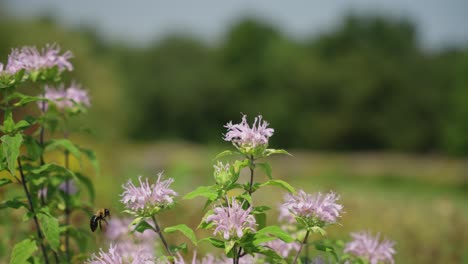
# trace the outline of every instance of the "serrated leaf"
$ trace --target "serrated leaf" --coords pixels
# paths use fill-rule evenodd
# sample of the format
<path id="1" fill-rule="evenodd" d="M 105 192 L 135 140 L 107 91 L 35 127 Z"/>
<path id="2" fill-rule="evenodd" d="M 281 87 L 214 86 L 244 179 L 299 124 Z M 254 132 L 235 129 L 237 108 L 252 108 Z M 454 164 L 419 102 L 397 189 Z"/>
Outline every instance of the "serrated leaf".
<path id="1" fill-rule="evenodd" d="M 268 226 L 262 229 L 257 232 L 258 235 L 271 235 L 278 238 L 287 243 L 290 243 L 296 240 L 293 238 L 286 232 L 279 227 L 277 226 Z"/>
<path id="2" fill-rule="evenodd" d="M 41 213 L 40 213 L 36 215 L 38 219 L 42 228 L 44 235 L 53 250 L 57 251 L 58 248 L 60 244 L 59 225 L 58 220 L 54 217 L 49 214 Z"/>
<path id="3" fill-rule="evenodd" d="M 261 187 L 270 185 L 271 186 L 276 186 L 284 188 L 286 190 L 291 193 L 295 193 L 296 192 L 294 188 L 288 183 L 282 180 L 270 180 L 260 185 Z"/>
<path id="4" fill-rule="evenodd" d="M 33 253 L 38 249 L 35 241 L 34 241 L 30 239 L 25 239 L 15 245 L 12 251 L 9 264 L 22 264 L 26 263 L 27 259 L 32 256 Z"/>
<path id="5" fill-rule="evenodd" d="M 214 186 L 200 186 L 195 190 L 187 194 L 182 198 L 189 200 L 194 198 L 200 196 L 204 197 L 210 200 L 214 200 L 218 197 L 218 193 Z"/>
<path id="6" fill-rule="evenodd" d="M 4 135 L 0 138 L 3 144 L 3 154 L 5 158 L 6 156 L 9 172 L 14 176 L 16 171 L 16 167 L 17 159 L 20 153 L 20 149 L 23 139 L 22 135 L 18 133 L 13 136 L 8 135 Z"/>
<path id="7" fill-rule="evenodd" d="M 186 225 L 184 224 L 180 224 L 174 226 L 168 227 L 164 229 L 164 232 L 168 233 L 172 233 L 173 232 L 178 231 L 185 235 L 188 239 L 189 238 L 192 243 L 196 246 L 197 244 L 197 239 L 195 234 L 193 230 Z"/>
<path id="8" fill-rule="evenodd" d="M 54 139 L 56 140 L 51 140 L 47 145 L 45 149 L 47 151 L 56 149 L 60 147 L 63 148 L 79 160 L 81 159 L 81 153 L 78 147 L 75 146 L 70 140 L 66 139 Z"/>
<path id="9" fill-rule="evenodd" d="M 267 164 L 266 162 L 264 163 L 260 163 L 254 164 L 257 166 L 261 168 L 265 173 L 270 180 L 274 179 L 272 177 L 272 169 L 268 162 Z"/>

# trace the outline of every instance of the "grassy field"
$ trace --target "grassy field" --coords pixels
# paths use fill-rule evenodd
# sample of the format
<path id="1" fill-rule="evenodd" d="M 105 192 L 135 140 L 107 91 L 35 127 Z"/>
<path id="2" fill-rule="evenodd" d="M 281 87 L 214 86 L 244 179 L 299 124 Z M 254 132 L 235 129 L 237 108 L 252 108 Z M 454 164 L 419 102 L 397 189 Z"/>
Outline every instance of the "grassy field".
<path id="1" fill-rule="evenodd" d="M 465 161 L 435 156 L 416 156 L 388 153 L 351 153 L 347 154 L 319 153 L 291 150 L 293 157 L 278 156 L 271 159 L 274 178 L 286 180 L 298 189 L 302 188 L 306 191 L 325 191 L 333 190 L 341 194 L 345 212 L 340 225 L 329 227 L 329 237 L 347 239 L 350 231 L 371 230 L 396 241 L 396 263 L 468 263 L 468 194 L 467 165 Z M 153 144 L 117 144 L 111 148 L 106 145 L 93 144 L 98 151 L 98 157 L 101 162 L 101 175 L 94 177 L 97 192 L 96 207 L 108 207 L 114 212 L 114 216 L 119 215 L 122 208 L 118 196 L 122 189 L 121 185 L 130 177 L 135 179 L 139 175 L 154 176 L 160 171 L 164 170 L 167 176 L 175 178 L 174 188 L 182 196 L 200 185 L 212 185 L 212 160 L 220 147 L 206 147 L 183 143 L 155 143 Z M 165 213 L 160 217 L 162 225 L 185 223 L 192 227 L 196 227 L 200 221 L 203 198 L 189 201 L 181 200 L 173 211 Z M 270 214 L 270 223 L 276 219 L 276 206 L 282 199 L 283 191 L 273 187 L 268 187 L 253 195 L 258 204 L 264 204 L 273 208 Z M 86 227 L 88 223 L 87 215 L 77 212 L 73 218 L 74 222 Z M 171 235 L 167 238 L 174 243 L 183 242 L 183 239 Z M 266 176 L 259 172 L 255 175 L 258 181 L 266 181 Z M 100 246 L 100 238 L 90 245 L 91 250 Z M 4 236 L 2 245 L 10 244 L 10 237 Z M 11 235 L 13 230 L 1 230 Z M 241 181 L 246 181 L 246 175 L 242 175 Z M 13 235 L 13 240 L 20 240 Z"/>

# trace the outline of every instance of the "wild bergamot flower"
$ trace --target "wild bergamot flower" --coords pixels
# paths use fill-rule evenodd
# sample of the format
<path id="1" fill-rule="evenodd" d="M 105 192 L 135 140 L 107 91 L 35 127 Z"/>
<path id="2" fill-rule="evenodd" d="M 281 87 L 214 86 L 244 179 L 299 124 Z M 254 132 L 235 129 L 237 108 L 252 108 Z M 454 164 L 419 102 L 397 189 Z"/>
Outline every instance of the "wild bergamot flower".
<path id="1" fill-rule="evenodd" d="M 237 124 L 232 124 L 232 121 L 225 125 L 228 131 L 224 136 L 224 141 L 231 141 L 235 147 L 245 154 L 256 154 L 263 151 L 268 145 L 269 138 L 274 134 L 274 128 L 268 128 L 269 123 L 263 120 L 261 115 L 255 118 L 254 122 L 251 128 L 248 123 L 246 115 L 243 115 L 241 123 Z"/>
<path id="2" fill-rule="evenodd" d="M 215 227 L 214 233 L 215 235 L 219 233 L 222 234 L 225 240 L 229 240 L 233 238 L 242 238 L 242 237 L 246 231 L 250 231 L 254 232 L 256 227 L 256 221 L 253 215 L 251 216 L 252 206 L 245 210 L 242 208 L 242 204 L 238 202 L 235 198 L 227 199 L 228 201 L 226 206 L 215 207 L 212 215 L 210 215 L 206 218 L 206 222 L 208 223 L 212 222 Z"/>
<path id="3" fill-rule="evenodd" d="M 121 195 L 122 197 L 121 201 L 127 209 L 127 211 L 135 215 L 147 217 L 152 216 L 165 209 L 172 207 L 174 200 L 174 196 L 179 195 L 169 187 L 174 181 L 172 178 L 166 180 L 162 180 L 163 173 L 159 173 L 155 183 L 150 183 L 147 177 L 144 181 L 140 175 L 139 180 L 140 186 L 135 186 L 133 182 L 130 180 L 125 184 L 123 185 L 124 191 Z"/>
<path id="4" fill-rule="evenodd" d="M 317 226 L 322 227 L 328 224 L 333 224 L 337 222 L 337 218 L 340 217 L 343 207 L 343 206 L 335 202 L 339 200 L 339 195 L 331 192 L 325 195 L 319 192 L 314 194 L 305 193 L 303 190 L 299 190 L 296 195 L 290 195 L 284 205 L 295 217 L 301 218 L 311 225 L 307 227 Z"/>
<path id="5" fill-rule="evenodd" d="M 389 263 L 393 264 L 394 262 L 393 256 L 396 252 L 394 248 L 394 242 L 386 239 L 381 241 L 379 240 L 380 234 L 374 236 L 369 232 L 362 231 L 362 232 L 351 233 L 352 241 L 346 244 L 344 252 L 366 259 L 370 264 L 385 263 Z"/>

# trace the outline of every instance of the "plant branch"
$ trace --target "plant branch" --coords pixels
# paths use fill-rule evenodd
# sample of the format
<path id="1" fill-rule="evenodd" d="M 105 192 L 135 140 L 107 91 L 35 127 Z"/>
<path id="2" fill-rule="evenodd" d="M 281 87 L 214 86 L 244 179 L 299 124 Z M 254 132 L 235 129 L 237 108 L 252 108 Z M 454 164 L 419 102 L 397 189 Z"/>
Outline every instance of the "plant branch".
<path id="1" fill-rule="evenodd" d="M 155 227 L 154 225 L 154 230 L 159 236 L 167 252 L 170 256 L 173 256 L 164 237 L 158 224 L 154 215 L 153 214 L 152 219 L 153 220 Z"/>
<path id="2" fill-rule="evenodd" d="M 68 178 L 65 183 L 65 194 L 67 195 L 67 199 L 65 199 L 65 225 L 68 226 L 70 225 L 70 219 L 71 213 L 69 201 L 70 197 L 70 181 Z M 70 262 L 69 232 L 67 228 L 65 235 L 65 249 L 68 262 Z M 68 170 L 69 168 L 69 153 L 66 149 L 64 152 L 65 166 Z"/>
<path id="3" fill-rule="evenodd" d="M 300 246 L 300 247 L 297 253 L 293 262 L 293 264 L 296 264 L 299 256 L 301 252 L 304 245 L 305 244 L 307 244 L 308 237 L 310 233 L 310 232 L 308 229 L 307 231 L 303 241 Z"/>
<path id="4" fill-rule="evenodd" d="M 249 195 L 252 196 L 253 191 L 253 187 L 254 171 L 255 166 L 254 162 L 254 158 L 252 154 L 249 158 L 250 162 L 249 166 L 250 172 L 250 180 Z"/>
<path id="5" fill-rule="evenodd" d="M 21 162 L 20 158 L 18 156 L 17 160 L 20 173 L 23 187 L 27 197 L 29 205 L 29 211 L 32 213 L 34 221 L 36 226 L 37 232 L 38 237 L 40 241 L 40 245 L 42 252 L 44 256 L 45 263 L 48 264 L 49 260 L 46 251 L 43 241 L 43 237 L 39 223 L 35 211 L 32 201 L 31 196 L 27 187 Z"/>

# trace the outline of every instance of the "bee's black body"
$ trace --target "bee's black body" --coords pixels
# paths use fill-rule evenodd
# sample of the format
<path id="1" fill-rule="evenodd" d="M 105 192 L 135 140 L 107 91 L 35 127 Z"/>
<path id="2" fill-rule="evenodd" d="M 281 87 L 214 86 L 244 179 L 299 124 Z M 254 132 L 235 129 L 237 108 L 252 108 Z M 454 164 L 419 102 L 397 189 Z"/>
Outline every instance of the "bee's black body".
<path id="1" fill-rule="evenodd" d="M 101 230 L 102 230 L 101 221 L 104 221 L 107 225 L 106 217 L 110 217 L 110 211 L 107 209 L 100 209 L 91 217 L 90 222 L 90 227 L 93 233 L 97 229 L 98 225 Z"/>

